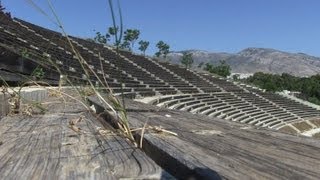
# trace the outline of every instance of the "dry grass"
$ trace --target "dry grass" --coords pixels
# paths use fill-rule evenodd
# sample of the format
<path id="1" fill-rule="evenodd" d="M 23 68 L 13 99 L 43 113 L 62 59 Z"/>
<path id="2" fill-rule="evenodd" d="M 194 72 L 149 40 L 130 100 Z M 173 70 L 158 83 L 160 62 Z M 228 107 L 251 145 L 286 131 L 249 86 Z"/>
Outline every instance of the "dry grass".
<path id="1" fill-rule="evenodd" d="M 91 67 L 88 63 L 81 55 L 74 46 L 71 40 L 65 30 L 51 2 L 51 0 L 47 0 L 47 3 L 50 8 L 51 12 L 50 12 L 54 17 L 54 19 L 51 19 L 48 12 L 45 11 L 40 7 L 32 0 L 28 0 L 29 4 L 34 7 L 37 11 L 45 16 L 52 22 L 58 26 L 61 30 L 72 52 L 77 58 L 78 62 L 81 66 L 86 76 L 89 77 L 91 75 L 95 76 L 101 86 L 101 89 L 107 90 L 110 93 L 106 96 L 103 96 L 92 81 L 88 77 L 86 82 L 90 85 L 85 87 L 84 86 L 76 87 L 68 77 L 63 78 L 78 94 L 82 100 L 79 100 L 61 91 L 62 84 L 60 81 L 58 90 L 50 89 L 50 96 L 66 96 L 79 102 L 89 110 L 90 108 L 86 101 L 87 97 L 93 95 L 97 97 L 111 112 L 114 116 L 116 123 L 122 134 L 133 142 L 135 141 L 133 136 L 129 125 L 126 111 L 124 101 L 121 102 L 113 93 L 107 82 L 105 76 L 102 80 Z M 56 70 L 62 75 L 62 71 L 54 62 L 51 58 L 39 56 L 40 59 L 44 60 L 49 64 L 55 67 Z M 121 41 L 122 33 L 122 18 L 120 6 L 119 5 L 120 21 L 120 36 L 116 35 L 116 41 Z M 113 23 L 114 27 L 117 27 L 115 19 L 115 15 L 113 7 L 112 0 L 109 0 L 110 9 L 112 13 Z M 101 71 L 104 73 L 102 62 L 100 62 L 101 66 Z M 74 125 L 70 126 L 77 131 L 79 130 Z"/>
<path id="2" fill-rule="evenodd" d="M 299 123 L 294 123 L 293 126 L 300 130 L 302 132 L 312 129 L 313 127 L 305 122 L 297 122 Z"/>
<path id="3" fill-rule="evenodd" d="M 40 13 L 47 17 L 52 22 L 61 28 L 62 33 L 71 49 L 82 69 L 87 77 L 94 76 L 99 83 L 100 87 L 98 89 L 89 77 L 86 81 L 87 85 L 76 85 L 70 80 L 68 76 L 64 76 L 63 72 L 56 63 L 56 59 L 52 59 L 50 57 L 39 54 L 32 54 L 32 52 L 24 51 L 19 52 L 21 56 L 36 57 L 39 59 L 39 64 L 43 66 L 52 66 L 60 75 L 59 87 L 57 88 L 52 87 L 44 82 L 40 82 L 29 78 L 29 81 L 21 85 L 19 90 L 17 92 L 7 84 L 2 90 L 8 93 L 8 89 L 12 89 L 10 104 L 12 113 L 21 113 L 25 115 L 31 116 L 36 112 L 40 110 L 40 112 L 47 112 L 40 102 L 29 102 L 22 108 L 20 107 L 21 103 L 21 90 L 30 83 L 37 87 L 41 87 L 47 90 L 50 97 L 56 97 L 62 101 L 65 107 L 69 101 L 74 101 L 80 104 L 88 110 L 88 111 L 93 112 L 87 101 L 88 96 L 96 96 L 103 105 L 108 109 L 108 113 L 112 115 L 114 123 L 117 127 L 119 134 L 125 137 L 137 146 L 136 142 L 140 141 L 135 139 L 132 132 L 141 131 L 140 148 L 142 145 L 143 137 L 146 131 L 177 136 L 176 133 L 166 130 L 159 126 L 149 126 L 147 121 L 142 128 L 132 130 L 130 127 L 125 106 L 125 102 L 122 97 L 122 101 L 116 96 L 113 93 L 112 89 L 110 88 L 106 79 L 105 72 L 103 68 L 103 64 L 99 52 L 98 54 L 100 61 L 100 69 L 103 74 L 102 80 L 91 67 L 87 61 L 83 58 L 72 42 L 65 30 L 50 0 L 47 0 L 47 3 L 50 8 L 50 12 L 45 11 L 32 0 L 27 0 L 31 6 L 32 6 Z M 69 121 L 69 128 L 78 133 L 80 133 L 81 129 L 77 127 L 77 123 L 81 121 L 83 117 L 79 116 L 80 117 Z M 118 0 L 120 28 L 120 35 L 116 34 L 115 37 L 116 42 L 120 42 L 122 37 L 123 28 L 121 11 L 119 2 Z M 109 0 L 110 10 L 112 14 L 113 28 L 118 27 L 116 21 L 112 0 Z M 69 84 L 71 89 L 70 93 L 63 90 L 63 84 Z M 106 134 L 106 131 L 100 129 L 99 134 Z M 54 19 L 50 19 L 49 12 L 53 15 Z M 101 92 L 102 90 L 109 93 L 106 94 Z M 119 46 L 116 47 L 118 54 Z"/>
<path id="4" fill-rule="evenodd" d="M 311 122 L 317 126 L 318 127 L 320 127 L 320 117 L 319 119 L 311 120 L 309 121 Z"/>
<path id="5" fill-rule="evenodd" d="M 317 133 L 312 136 L 312 137 L 318 139 L 320 139 L 320 133 Z"/>
<path id="6" fill-rule="evenodd" d="M 292 134 L 296 135 L 297 133 L 298 132 L 289 126 L 284 126 L 286 127 L 282 127 L 282 128 L 278 130 L 281 132 L 285 133 Z"/>

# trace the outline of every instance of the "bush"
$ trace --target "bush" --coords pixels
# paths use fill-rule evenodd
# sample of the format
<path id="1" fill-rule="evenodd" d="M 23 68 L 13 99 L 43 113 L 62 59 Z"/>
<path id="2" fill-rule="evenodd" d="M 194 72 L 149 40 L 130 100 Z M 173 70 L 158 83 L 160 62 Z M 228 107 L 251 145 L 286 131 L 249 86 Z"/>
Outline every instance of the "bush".
<path id="1" fill-rule="evenodd" d="M 220 64 L 216 66 L 208 63 L 205 64 L 205 66 L 204 70 L 208 71 L 208 72 L 212 73 L 225 77 L 229 76 L 231 73 L 231 67 L 227 64 L 226 63 L 223 59 L 221 62 L 220 60 Z"/>
<path id="2" fill-rule="evenodd" d="M 293 76 L 284 72 L 282 75 L 275 75 L 266 73 L 258 72 L 252 76 L 244 80 L 244 82 L 251 84 L 253 84 L 267 91 L 273 91 L 271 92 L 287 90 L 292 91 L 297 91 L 301 92 L 300 97 L 311 102 L 316 104 L 320 104 L 320 74 L 316 75 L 306 78 L 308 77 L 301 77 L 303 78 Z"/>

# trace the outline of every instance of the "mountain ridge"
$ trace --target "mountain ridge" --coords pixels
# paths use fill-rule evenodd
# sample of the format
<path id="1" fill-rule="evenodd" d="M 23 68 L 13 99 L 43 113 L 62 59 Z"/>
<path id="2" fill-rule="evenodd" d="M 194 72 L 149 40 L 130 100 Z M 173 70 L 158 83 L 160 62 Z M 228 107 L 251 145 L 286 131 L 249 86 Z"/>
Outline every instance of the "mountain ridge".
<path id="1" fill-rule="evenodd" d="M 248 47 L 239 52 L 235 53 L 219 52 L 211 52 L 203 50 L 197 50 L 193 49 L 189 50 L 179 51 L 169 53 L 168 57 L 172 63 L 180 64 L 180 59 L 183 52 L 193 53 L 194 63 L 195 68 L 200 62 L 207 63 L 218 64 L 220 60 L 225 60 L 227 64 L 231 66 L 233 73 L 250 74 L 257 72 L 273 73 L 274 74 L 288 73 L 297 76 L 309 76 L 314 75 L 320 73 L 320 57 L 312 56 L 305 53 L 297 52 L 299 53 L 292 53 L 278 50 L 270 48 L 266 48 Z"/>

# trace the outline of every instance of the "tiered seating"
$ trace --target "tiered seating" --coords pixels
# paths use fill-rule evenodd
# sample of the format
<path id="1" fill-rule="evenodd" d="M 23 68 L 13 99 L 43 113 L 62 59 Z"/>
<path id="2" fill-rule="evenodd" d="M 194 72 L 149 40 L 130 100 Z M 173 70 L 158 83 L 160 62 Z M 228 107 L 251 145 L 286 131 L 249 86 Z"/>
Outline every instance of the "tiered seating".
<path id="1" fill-rule="evenodd" d="M 168 63 L 160 62 L 159 63 L 159 64 L 173 72 L 180 76 L 184 78 L 188 81 L 194 85 L 195 85 L 205 92 L 221 92 L 221 90 L 218 86 L 212 85 L 206 81 L 190 71 L 187 70 L 187 69 L 179 67 L 178 65 L 173 65 Z"/>
<path id="2" fill-rule="evenodd" d="M 109 86 L 112 87 L 113 91 L 117 93 L 123 92 L 123 91 L 127 94 L 131 94 L 132 97 L 136 97 L 133 95 L 137 94 L 145 96 L 150 96 L 155 95 L 155 91 L 151 88 L 144 84 L 143 82 L 136 79 L 126 73 L 121 69 L 103 58 L 99 58 L 98 53 L 94 53 L 94 51 L 91 51 L 87 48 L 78 44 L 79 43 L 73 43 L 73 45 L 79 53 L 87 62 L 93 70 L 98 72 L 97 74 L 102 81 L 105 77 L 103 77 L 102 72 L 104 72 Z M 73 52 L 70 45 L 62 35 L 58 33 L 51 31 L 45 31 L 41 28 L 31 24 L 21 21 L 27 26 L 32 27 L 35 31 L 43 36 L 51 37 L 51 41 L 71 52 Z M 90 75 L 90 79 L 98 81 L 94 75 Z M 120 88 L 122 83 L 124 87 Z M 100 68 L 102 63 L 103 69 Z M 118 56 L 113 56 L 116 57 Z"/>
<path id="3" fill-rule="evenodd" d="M 276 117 L 282 121 L 283 122 L 287 122 L 300 119 L 299 118 L 299 117 L 287 111 L 276 106 L 270 102 L 267 101 L 263 99 L 248 92 L 235 92 L 235 94 L 239 97 L 240 97 L 246 101 L 249 102 L 253 105 L 260 108 L 262 110 Z M 279 122 L 277 121 L 268 121 L 270 122 L 265 122 L 263 123 L 268 123 L 268 125 L 273 126 L 277 124 Z"/>
<path id="4" fill-rule="evenodd" d="M 198 94 L 182 95 L 178 95 L 167 97 L 161 97 L 153 101 L 152 103 L 162 107 L 187 111 L 194 113 L 204 114 L 209 116 L 223 118 L 229 120 L 256 125 L 269 126 L 268 121 L 278 121 L 274 125 L 281 122 L 277 117 L 271 113 L 253 105 L 250 103 L 230 93 L 214 93 L 210 94 Z"/>
<path id="5" fill-rule="evenodd" d="M 156 77 L 149 72 L 147 71 L 143 71 L 142 68 L 123 58 L 114 52 L 106 48 L 101 45 L 98 45 L 95 43 L 82 40 L 78 39 L 75 40 L 91 49 L 94 49 L 101 54 L 102 57 L 107 57 L 106 60 L 107 60 L 121 70 L 125 72 L 131 76 L 135 78 L 140 82 L 147 85 L 149 88 L 154 90 L 162 94 L 173 94 L 177 92 L 174 88 L 171 87 L 161 79 Z M 152 95 L 156 95 L 150 93 L 149 96 Z M 135 89 L 137 90 L 141 90 L 141 88 L 139 89 Z M 111 75 L 113 74 L 111 71 Z M 143 95 L 147 95 L 146 93 Z"/>
<path id="6" fill-rule="evenodd" d="M 51 39 L 48 39 L 56 45 L 58 49 L 63 49 L 70 53 L 74 54 L 72 49 L 69 43 L 66 38 L 59 33 L 53 31 L 47 30 L 43 28 L 21 20 L 18 21 L 21 23 L 21 26 L 26 26 L 30 28 L 36 32 L 34 33 L 41 35 L 44 39 L 44 37 L 48 37 Z M 92 68 L 97 70 L 100 69 L 100 60 L 95 56 L 79 48 L 77 48 L 76 44 L 73 44 L 77 51 L 79 51 L 81 56 L 92 66 Z M 75 63 L 77 64 L 78 68 L 77 70 L 83 70 L 80 66 L 78 59 Z M 104 67 L 106 68 L 110 68 L 110 65 L 109 65 L 104 62 L 103 63 Z M 60 62 L 65 64 L 65 61 Z M 86 69 L 88 70 L 88 66 Z"/>
<path id="7" fill-rule="evenodd" d="M 142 56 L 138 56 L 126 51 L 121 51 L 121 55 L 122 54 L 131 60 L 135 63 L 142 67 L 146 69 L 147 71 L 152 72 L 158 76 L 160 78 L 166 80 L 167 83 L 173 87 L 177 88 L 177 89 L 183 93 L 199 93 L 198 89 L 192 85 L 189 84 L 182 80 L 182 78 L 174 75 L 172 72 L 169 72 L 167 71 L 158 64 L 154 62 L 149 60 L 146 58 Z"/>
<path id="8" fill-rule="evenodd" d="M 0 13 L 0 49 L 6 49 L 20 56 L 26 56 L 30 59 L 49 68 L 58 68 L 60 73 L 69 77 L 73 83 L 86 83 L 88 79 L 98 84 L 105 79 L 113 91 L 118 95 L 124 94 L 124 96 L 131 98 L 135 98 L 143 96 L 156 96 L 148 99 L 157 99 L 151 102 L 159 106 L 174 109 L 203 114 L 212 117 L 216 117 L 238 122 L 259 126 L 275 128 L 292 122 L 301 121 L 310 118 L 320 116 L 320 111 L 273 93 L 267 93 L 257 89 L 238 85 L 228 80 L 207 74 L 195 72 L 178 66 L 163 62 L 160 62 L 122 50 L 116 51 L 110 47 L 75 37 L 69 37 L 70 42 L 61 34 L 17 19 L 13 20 L 5 15 Z M 78 59 L 77 53 L 83 58 Z"/>
<path id="9" fill-rule="evenodd" d="M 317 110 L 313 108 L 294 101 L 277 94 L 269 92 L 264 92 L 258 89 L 247 87 L 250 91 L 259 95 L 271 101 L 281 107 L 303 118 L 313 117 L 316 116 L 320 116 L 320 112 Z"/>
<path id="10" fill-rule="evenodd" d="M 207 79 L 211 82 L 217 85 L 227 91 L 232 92 L 242 91 L 244 90 L 240 87 L 231 82 L 227 81 L 226 79 L 218 78 L 208 74 L 204 73 L 198 73 L 202 76 Z"/>
<path id="11" fill-rule="evenodd" d="M 0 12 L 0 39 L 1 55 L 3 59 L 0 63 L 8 63 L 6 64 L 2 64 L 0 68 L 4 68 L 4 69 L 9 71 L 16 72 L 27 75 L 30 75 L 35 68 L 40 64 L 45 72 L 45 79 L 49 78 L 56 81 L 59 80 L 59 74 L 53 68 L 52 64 L 46 62 L 47 58 L 44 54 L 44 48 L 41 49 L 35 46 L 36 41 L 32 41 L 32 44 L 27 41 L 23 39 L 26 32 L 20 30 L 16 27 L 11 18 Z M 18 58 L 23 55 L 22 59 Z M 28 38 L 29 41 L 33 38 Z M 8 54 L 15 54 L 9 56 Z M 37 59 L 37 61 L 30 61 Z M 48 49 L 49 51 L 53 49 Z"/>
<path id="12" fill-rule="evenodd" d="M 1 31 L 2 35 L 1 37 L 6 37 L 6 42 L 11 41 L 11 44 L 7 42 L 7 45 L 13 45 L 15 49 L 17 49 L 22 53 L 23 53 L 31 59 L 37 60 L 37 62 L 53 66 L 56 66 L 62 71 L 74 78 L 81 77 L 81 69 L 79 64 L 72 54 L 68 54 L 65 50 L 57 48 L 57 46 L 48 40 L 42 37 L 35 35 L 34 31 L 30 30 L 31 29 L 24 28 L 16 22 L 15 22 L 10 19 L 2 19 L 1 27 L 2 26 L 4 31 Z M 56 62 L 63 61 L 63 64 Z M 74 70 L 77 69 L 77 71 Z"/>

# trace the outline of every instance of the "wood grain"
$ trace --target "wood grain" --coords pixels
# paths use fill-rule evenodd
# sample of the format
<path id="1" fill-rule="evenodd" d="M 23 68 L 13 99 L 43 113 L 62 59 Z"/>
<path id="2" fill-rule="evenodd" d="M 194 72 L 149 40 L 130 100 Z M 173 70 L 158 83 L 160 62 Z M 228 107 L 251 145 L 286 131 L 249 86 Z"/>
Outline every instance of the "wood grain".
<path id="1" fill-rule="evenodd" d="M 184 178 L 192 176 L 199 177 L 203 179 L 312 179 L 320 179 L 320 158 L 318 154 L 320 151 L 320 141 L 311 138 L 294 136 L 266 129 L 257 129 L 251 126 L 233 123 L 215 118 L 210 118 L 200 115 L 195 115 L 185 112 L 163 109 L 149 105 L 127 100 L 126 103 L 130 124 L 134 127 L 142 127 L 148 118 L 149 125 L 155 126 L 161 126 L 165 129 L 178 133 L 178 137 L 147 131 L 144 137 L 145 143 L 143 147 L 144 151 L 159 164 L 169 172 L 179 178 Z M 175 169 L 175 167 L 181 167 L 180 171 Z"/>
<path id="2" fill-rule="evenodd" d="M 113 133 L 111 128 L 107 129 L 99 122 L 97 118 L 80 106 L 73 103 L 63 104 L 55 99 L 53 99 L 51 104 L 49 99 L 46 106 L 50 110 L 44 115 L 33 115 L 33 117 L 19 116 L 5 117 L 0 120 L 0 173 L 2 179 L 103 179 L 135 178 L 146 179 L 159 179 L 163 176 L 169 176 L 145 154 L 139 149 L 133 146 L 131 142 L 120 136 Z M 79 132 L 74 131 L 69 122 L 74 119 L 81 117 L 83 117 L 81 121 L 74 124 L 75 127 L 80 128 Z"/>

